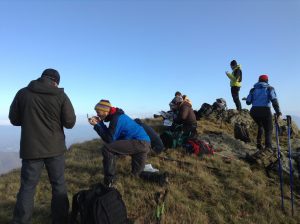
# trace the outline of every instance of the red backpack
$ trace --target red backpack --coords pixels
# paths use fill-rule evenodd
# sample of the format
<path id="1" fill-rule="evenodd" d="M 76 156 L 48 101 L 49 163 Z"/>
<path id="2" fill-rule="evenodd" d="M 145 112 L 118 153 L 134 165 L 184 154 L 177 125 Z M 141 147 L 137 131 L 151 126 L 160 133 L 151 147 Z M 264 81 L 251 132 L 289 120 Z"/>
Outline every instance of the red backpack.
<path id="1" fill-rule="evenodd" d="M 205 154 L 212 155 L 214 154 L 214 150 L 210 144 L 204 141 L 196 139 L 189 139 L 186 144 L 186 148 L 189 153 L 192 153 L 198 156 L 203 156 Z"/>

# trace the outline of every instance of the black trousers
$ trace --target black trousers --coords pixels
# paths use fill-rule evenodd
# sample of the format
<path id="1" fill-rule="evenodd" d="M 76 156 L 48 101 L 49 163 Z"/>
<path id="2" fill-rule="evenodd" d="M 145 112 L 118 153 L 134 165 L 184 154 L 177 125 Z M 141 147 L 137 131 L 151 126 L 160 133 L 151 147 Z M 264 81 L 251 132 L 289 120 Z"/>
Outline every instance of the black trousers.
<path id="1" fill-rule="evenodd" d="M 62 224 L 67 223 L 69 206 L 69 201 L 68 201 L 66 185 L 64 176 L 65 162 L 65 158 L 64 154 L 59 156 L 42 159 L 22 159 L 21 178 L 21 185 L 17 197 L 17 201 L 14 210 L 12 224 L 24 224 L 31 223 L 31 219 L 34 205 L 34 197 L 36 189 L 37 184 L 38 184 L 43 167 L 45 166 L 48 173 L 49 180 L 51 184 L 52 188 L 52 198 L 51 203 L 52 223 L 55 224 Z"/>
<path id="2" fill-rule="evenodd" d="M 238 110 L 240 111 L 242 109 L 241 104 L 239 97 L 239 95 L 240 87 L 233 86 L 232 85 L 231 90 L 232 97 L 237 109 Z"/>
<path id="3" fill-rule="evenodd" d="M 149 153 L 151 147 L 150 142 L 143 141 L 139 140 L 118 140 L 108 144 L 104 144 L 102 149 L 103 161 L 104 175 L 105 181 L 110 181 L 114 180 L 116 173 L 115 169 L 116 161 L 117 157 L 123 155 L 130 155 L 132 158 L 131 167 L 131 171 L 134 176 L 138 176 L 144 168 L 147 157 L 148 151 Z"/>
<path id="4" fill-rule="evenodd" d="M 262 145 L 262 135 L 264 131 L 265 137 L 265 147 L 272 148 L 272 130 L 273 132 L 272 116 L 271 109 L 268 107 L 252 107 L 250 111 L 250 114 L 251 116 L 258 126 L 257 139 L 257 145 L 260 146 Z"/>

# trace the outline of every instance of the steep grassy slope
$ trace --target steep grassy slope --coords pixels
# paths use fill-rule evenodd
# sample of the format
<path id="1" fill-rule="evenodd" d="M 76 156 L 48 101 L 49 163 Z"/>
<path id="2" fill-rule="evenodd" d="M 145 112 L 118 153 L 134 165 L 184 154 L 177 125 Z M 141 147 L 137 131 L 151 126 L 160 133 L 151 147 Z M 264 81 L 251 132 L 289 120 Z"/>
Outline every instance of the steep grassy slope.
<path id="1" fill-rule="evenodd" d="M 170 172 L 170 184 L 163 187 L 130 176 L 130 157 L 120 158 L 117 163 L 118 179 L 116 186 L 122 195 L 128 210 L 128 215 L 132 223 L 156 223 L 155 214 L 156 207 L 155 196 L 157 192 L 163 192 L 167 187 L 169 191 L 165 204 L 165 212 L 161 223 L 296 223 L 300 223 L 299 184 L 296 180 L 295 205 L 295 214 L 293 218 L 290 214 L 288 175 L 285 175 L 284 195 L 285 199 L 286 213 L 282 212 L 280 206 L 280 197 L 279 182 L 276 172 L 271 173 L 271 179 L 266 176 L 264 169 L 256 165 L 251 166 L 238 158 L 239 153 L 249 149 L 249 153 L 255 150 L 254 144 L 245 144 L 232 138 L 233 129 L 230 123 L 224 122 L 221 127 L 219 121 L 212 119 L 199 120 L 199 131 L 203 138 L 210 138 L 215 147 L 219 149 L 218 154 L 201 158 L 187 155 L 183 149 L 170 149 L 158 156 L 150 156 L 148 162 L 160 170 Z M 102 181 L 103 173 L 100 148 L 102 144 L 100 140 L 94 140 L 85 143 L 73 145 L 67 153 L 66 177 L 68 185 L 70 202 L 73 194 L 82 189 L 86 189 L 92 184 Z M 0 177 L 0 223 L 6 224 L 10 222 L 16 195 L 19 187 L 19 169 Z M 33 219 L 33 223 L 51 223 L 50 213 L 51 188 L 48 182 L 46 172 L 44 172 L 37 189 Z M 163 159 L 164 157 L 187 162 L 183 163 Z M 161 122 L 158 120 L 147 120 L 154 125 Z M 255 131 L 250 131 L 254 135 Z"/>

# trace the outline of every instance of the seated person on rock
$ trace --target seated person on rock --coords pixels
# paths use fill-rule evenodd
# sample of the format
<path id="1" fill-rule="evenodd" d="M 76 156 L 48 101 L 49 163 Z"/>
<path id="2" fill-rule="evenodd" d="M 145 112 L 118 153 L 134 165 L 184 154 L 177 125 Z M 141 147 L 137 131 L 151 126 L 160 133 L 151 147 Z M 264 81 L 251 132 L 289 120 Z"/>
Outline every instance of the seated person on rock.
<path id="1" fill-rule="evenodd" d="M 186 97 L 185 100 L 181 99 L 180 101 L 179 97 L 176 102 L 178 113 L 177 117 L 174 120 L 174 125 L 181 125 L 183 131 L 185 136 L 186 135 L 191 137 L 195 137 L 197 134 L 197 124 L 196 117 L 194 111 L 192 107 L 191 101 Z"/>

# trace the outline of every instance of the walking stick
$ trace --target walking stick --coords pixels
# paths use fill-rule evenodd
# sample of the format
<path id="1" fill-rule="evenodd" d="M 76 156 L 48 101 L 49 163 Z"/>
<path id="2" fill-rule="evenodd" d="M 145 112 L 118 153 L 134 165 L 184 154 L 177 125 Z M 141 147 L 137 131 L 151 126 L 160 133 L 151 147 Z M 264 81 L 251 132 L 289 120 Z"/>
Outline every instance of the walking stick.
<path id="1" fill-rule="evenodd" d="M 281 206 L 283 212 L 284 210 L 284 206 L 283 189 L 283 181 L 282 172 L 281 155 L 279 141 L 279 131 L 278 118 L 276 114 L 274 114 L 275 119 L 276 135 L 277 150 L 278 156 L 278 167 L 279 165 L 278 169 L 280 180 L 281 199 Z"/>
<path id="2" fill-rule="evenodd" d="M 291 200 L 292 216 L 294 215 L 294 206 L 293 189 L 293 172 L 291 156 L 292 158 L 291 140 L 290 142 L 291 134 L 291 116 L 289 115 L 285 116 L 287 117 L 288 136 L 288 154 L 289 160 L 290 176 L 290 184 Z"/>
<path id="3" fill-rule="evenodd" d="M 156 219 L 156 223 L 159 224 L 160 224 L 162 220 L 162 216 L 164 215 L 165 209 L 165 202 L 167 197 L 168 191 L 167 187 L 164 191 L 165 192 L 160 192 L 156 193 L 155 202 L 156 200 L 157 205 L 155 213 Z"/>

